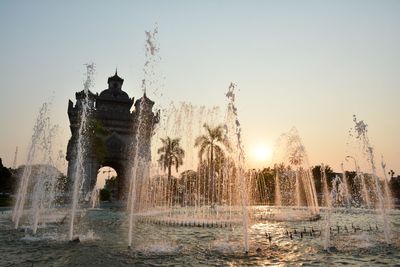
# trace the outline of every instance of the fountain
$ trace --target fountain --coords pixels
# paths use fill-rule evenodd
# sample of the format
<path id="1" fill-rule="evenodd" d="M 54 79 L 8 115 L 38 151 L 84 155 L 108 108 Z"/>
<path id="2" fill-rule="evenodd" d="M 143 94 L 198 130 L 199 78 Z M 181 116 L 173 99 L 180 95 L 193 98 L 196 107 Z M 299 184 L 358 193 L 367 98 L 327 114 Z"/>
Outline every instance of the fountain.
<path id="1" fill-rule="evenodd" d="M 168 109 L 163 109 L 161 118 L 153 133 L 152 146 L 152 151 L 144 151 L 139 147 L 140 141 L 147 132 L 149 119 L 139 112 L 138 129 L 135 134 L 129 187 L 128 210 L 129 215 L 128 230 L 128 246 L 132 248 L 132 238 L 134 225 L 136 220 L 162 224 L 191 227 L 225 227 L 235 225 L 241 225 L 243 230 L 245 251 L 248 251 L 247 234 L 247 190 L 245 182 L 244 163 L 244 156 L 241 141 L 241 132 L 235 105 L 234 85 L 230 84 L 227 96 L 229 100 L 227 113 L 224 119 L 220 114 L 218 108 L 196 107 L 186 103 L 181 103 L 179 107 L 171 104 Z M 142 100 L 146 100 L 146 92 L 153 89 L 147 87 L 155 84 L 154 70 L 159 49 L 155 40 L 157 29 L 152 32 L 146 32 L 146 61 L 144 65 L 144 78 L 142 86 L 144 96 Z M 173 161 L 176 165 L 177 170 L 184 161 L 172 158 L 180 155 L 172 155 L 169 148 L 161 150 L 162 145 L 174 146 L 170 142 L 182 144 L 185 158 L 188 159 L 183 166 L 187 171 L 181 174 L 176 171 L 172 176 L 171 166 Z M 148 109 L 146 101 L 140 101 L 139 111 Z M 165 162 L 157 159 L 159 153 L 164 153 L 163 158 L 171 158 Z M 182 177 L 172 177 L 178 174 Z M 164 172 L 168 168 L 168 175 Z"/>
<path id="2" fill-rule="evenodd" d="M 36 234 L 37 228 L 40 221 L 48 210 L 53 207 L 55 186 L 57 173 L 53 159 L 52 142 L 58 127 L 52 125 L 50 120 L 49 113 L 50 103 L 44 103 L 41 108 L 34 127 L 27 158 L 20 181 L 12 217 L 15 229 L 19 227 L 21 218 L 24 214 L 24 209 L 29 208 L 32 233 Z"/>
<path id="3" fill-rule="evenodd" d="M 352 159 L 354 162 L 355 169 L 356 173 L 356 180 L 360 180 L 359 181 L 361 184 L 362 195 L 362 199 L 366 208 L 371 208 L 371 202 L 369 194 L 367 187 L 366 179 L 365 175 L 361 172 L 359 165 L 357 163 L 356 159 L 352 156 L 346 156 L 346 160 Z"/>
<path id="4" fill-rule="evenodd" d="M 133 163 L 131 167 L 129 180 L 128 207 L 129 218 L 128 239 L 128 247 L 132 247 L 132 239 L 135 215 L 138 212 L 148 207 L 144 195 L 148 190 L 147 186 L 149 182 L 149 172 L 151 155 L 149 150 L 141 145 L 141 140 L 144 140 L 145 136 L 151 135 L 153 124 L 152 107 L 153 103 L 146 96 L 146 90 L 152 87 L 153 83 L 154 66 L 156 63 L 158 49 L 157 44 L 155 41 L 158 30 L 156 27 L 153 32 L 150 31 L 146 32 L 147 39 L 145 45 L 145 52 L 146 60 L 143 68 L 144 74 L 144 78 L 142 81 L 142 89 L 143 95 L 137 107 L 138 124 L 133 126 L 134 136 L 133 138 L 131 160 Z"/>
<path id="5" fill-rule="evenodd" d="M 99 206 L 99 189 L 95 188 L 94 188 L 91 193 L 90 200 L 92 210 L 93 209 Z"/>
<path id="6" fill-rule="evenodd" d="M 340 173 L 329 173 L 326 164 L 320 164 L 320 180 L 310 165 L 305 147 L 297 130 L 293 128 L 278 139 L 274 167 L 261 170 L 247 170 L 240 123 L 236 103 L 236 85 L 231 83 L 226 94 L 227 106 L 225 113 L 218 107 L 195 106 L 189 103 L 172 103 L 168 106 L 160 106 L 161 112 L 156 116 L 152 113 L 153 103 L 147 94 L 162 95 L 157 85 L 155 70 L 160 57 L 156 29 L 146 33 L 146 59 L 143 69 L 142 96 L 135 104 L 136 123 L 132 127 L 129 151 L 129 162 L 126 199 L 118 203 L 98 203 L 99 192 L 95 187 L 90 194 L 90 205 L 81 205 L 85 196 L 89 196 L 85 186 L 88 175 L 85 171 L 85 160 L 88 144 L 85 133 L 93 106 L 89 97 L 89 90 L 93 84 L 94 64 L 88 64 L 82 100 L 76 105 L 80 105 L 79 135 L 76 144 L 76 158 L 70 210 L 66 212 L 63 207 L 54 209 L 56 174 L 49 169 L 40 169 L 36 175 L 31 167 L 38 158 L 42 164 L 54 166 L 51 145 L 55 131 L 48 118 L 48 105 L 44 105 L 37 119 L 25 169 L 21 181 L 12 216 L 14 229 L 20 228 L 22 216 L 31 222 L 32 236 L 24 231 L 15 231 L 10 234 L 5 216 L 0 216 L 0 238 L 6 242 L 7 252 L 0 263 L 23 265 L 33 262 L 44 265 L 153 265 L 167 262 L 176 265 L 198 264 L 209 265 L 324 264 L 331 264 L 338 258 L 349 264 L 362 264 L 362 260 L 380 265 L 398 261 L 399 225 L 394 222 L 400 218 L 399 210 L 394 210 L 383 157 L 381 165 L 384 175 L 380 178 L 376 167 L 374 151 L 367 136 L 367 124 L 354 118 L 353 136 L 359 142 L 363 157 L 367 159 L 370 169 L 363 171 L 359 164 L 363 159 L 355 154 L 346 155 L 345 162 L 354 163 L 354 178 L 342 163 Z M 25 259 L 26 247 L 32 247 L 40 251 L 41 256 L 33 255 L 32 259 Z M 61 213 L 62 217 L 51 221 L 43 219 L 46 213 Z M 48 222 L 42 232 L 37 230 L 41 222 Z M 151 138 L 151 147 L 141 142 Z M 315 186 L 315 181 L 320 181 L 320 191 Z M 16 257 L 22 251 L 23 259 Z M 80 237 L 75 236 L 78 228 Z"/>
<path id="7" fill-rule="evenodd" d="M 323 247 L 325 251 L 328 251 L 333 248 L 330 246 L 331 230 L 332 232 L 331 225 L 332 210 L 336 204 L 336 202 L 338 198 L 338 185 L 341 181 L 339 177 L 337 175 L 335 178 L 332 182 L 332 188 L 331 192 L 328 191 L 327 187 L 327 179 L 326 174 L 324 166 L 321 170 L 324 182 L 323 187 L 324 185 L 324 194 L 326 206 L 326 210 L 325 214 L 324 225 Z"/>
<path id="8" fill-rule="evenodd" d="M 87 138 L 85 132 L 87 128 L 88 118 L 90 111 L 91 106 L 89 96 L 89 90 L 93 85 L 93 78 L 95 70 L 94 64 L 86 64 L 86 79 L 84 83 L 84 88 L 83 92 L 84 96 L 79 104 L 81 108 L 80 113 L 80 118 L 78 134 L 78 139 L 76 143 L 76 155 L 77 160 L 74 167 L 73 182 L 72 203 L 70 219 L 69 236 L 69 240 L 72 241 L 74 237 L 73 235 L 74 231 L 74 226 L 75 218 L 78 206 L 78 203 L 82 193 L 82 188 L 85 182 L 85 171 L 84 162 L 85 152 L 87 148 Z"/>
<path id="9" fill-rule="evenodd" d="M 282 135 L 278 140 L 275 151 L 274 160 L 276 163 L 272 171 L 274 179 L 274 189 L 273 196 L 275 212 L 269 212 L 266 214 L 261 214 L 260 218 L 274 221 L 297 220 L 315 220 L 319 219 L 319 206 L 312 173 L 308 161 L 308 157 L 304 146 L 296 129 L 293 127 L 290 131 Z M 255 190 L 266 190 L 263 186 Z M 262 179 L 262 177 L 256 177 L 256 179 Z"/>
<path id="10" fill-rule="evenodd" d="M 377 174 L 377 171 L 375 161 L 374 149 L 371 145 L 369 140 L 367 126 L 362 120 L 358 121 L 355 115 L 353 117 L 353 121 L 355 125 L 353 130 L 355 138 L 360 142 L 360 147 L 366 158 L 370 166 L 371 171 L 372 179 L 374 183 L 373 190 L 377 199 L 376 203 L 377 207 L 377 210 L 381 215 L 383 223 L 385 242 L 389 244 L 391 243 L 390 233 L 391 233 L 388 211 L 391 207 L 391 203 L 392 203 L 390 191 L 387 185 L 387 181 L 385 165 L 382 160 L 382 167 L 384 172 L 383 188 L 381 184 L 381 180 Z"/>
<path id="11" fill-rule="evenodd" d="M 232 82 L 228 89 L 226 96 L 229 100 L 228 111 L 228 117 L 231 120 L 228 120 L 228 125 L 235 125 L 236 143 L 236 152 L 237 157 L 236 164 L 237 164 L 236 168 L 238 169 L 237 174 L 239 178 L 240 195 L 242 211 L 242 223 L 244 243 L 244 249 L 247 254 L 249 250 L 248 237 L 248 216 L 247 205 L 248 207 L 247 190 L 245 180 L 245 176 L 244 172 L 245 166 L 244 150 L 241 138 L 241 128 L 240 123 L 238 117 L 237 108 L 235 102 L 235 86 Z M 226 127 L 229 129 L 229 126 Z"/>

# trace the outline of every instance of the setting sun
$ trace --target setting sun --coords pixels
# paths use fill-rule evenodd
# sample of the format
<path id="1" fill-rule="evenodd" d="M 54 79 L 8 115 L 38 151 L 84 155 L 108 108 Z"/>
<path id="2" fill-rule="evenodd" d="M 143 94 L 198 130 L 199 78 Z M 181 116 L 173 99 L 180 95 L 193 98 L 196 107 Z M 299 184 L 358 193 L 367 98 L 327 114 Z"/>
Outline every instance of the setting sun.
<path id="1" fill-rule="evenodd" d="M 272 149 L 269 147 L 265 145 L 259 145 L 253 149 L 253 156 L 256 161 L 261 162 L 270 160 L 272 156 Z"/>

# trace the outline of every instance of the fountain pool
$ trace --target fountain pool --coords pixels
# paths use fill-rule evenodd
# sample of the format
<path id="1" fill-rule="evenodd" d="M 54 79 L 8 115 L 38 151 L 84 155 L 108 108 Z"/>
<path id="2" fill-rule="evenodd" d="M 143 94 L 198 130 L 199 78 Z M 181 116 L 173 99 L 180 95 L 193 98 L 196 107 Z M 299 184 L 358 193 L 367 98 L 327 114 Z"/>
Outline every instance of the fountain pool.
<path id="1" fill-rule="evenodd" d="M 136 220 L 131 250 L 126 247 L 126 235 L 129 224 L 124 210 L 109 206 L 104 206 L 97 210 L 78 211 L 77 222 L 81 233 L 79 243 L 68 242 L 68 220 L 63 220 L 63 214 L 67 215 L 69 211 L 59 210 L 46 224 L 46 228 L 40 225 L 35 236 L 30 230 L 24 231 L 24 223 L 19 230 L 11 230 L 10 211 L 3 211 L 0 215 L 0 250 L 2 254 L 0 266 L 77 266 L 94 266 L 151 265 L 155 266 L 176 265 L 194 266 L 205 265 L 260 265 L 300 264 L 320 266 L 325 265 L 394 265 L 400 263 L 400 212 L 396 210 L 390 212 L 392 229 L 392 245 L 386 245 L 382 224 L 376 217 L 374 211 L 362 209 L 336 209 L 331 216 L 331 252 L 323 250 L 321 232 L 324 221 L 272 221 L 260 216 L 248 228 L 250 250 L 248 254 L 243 253 L 243 235 L 240 224 L 226 227 L 187 227 L 178 227 L 164 223 L 149 223 L 148 221 Z M 259 215 L 275 212 L 276 207 L 260 206 L 251 208 Z M 321 213 L 323 217 L 325 212 L 322 207 Z M 268 236 L 272 237 L 270 242 Z"/>

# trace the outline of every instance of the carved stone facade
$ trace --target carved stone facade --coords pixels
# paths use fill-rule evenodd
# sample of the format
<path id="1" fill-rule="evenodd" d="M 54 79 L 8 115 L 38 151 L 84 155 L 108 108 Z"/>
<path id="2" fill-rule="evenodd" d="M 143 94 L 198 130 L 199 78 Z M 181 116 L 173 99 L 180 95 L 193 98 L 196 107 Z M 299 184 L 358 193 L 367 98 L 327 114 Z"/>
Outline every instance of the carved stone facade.
<path id="1" fill-rule="evenodd" d="M 133 163 L 134 148 L 138 146 L 139 150 L 137 154 L 142 155 L 149 161 L 151 157 L 150 150 L 153 128 L 159 119 L 159 113 L 154 114 L 152 110 L 154 103 L 145 94 L 139 99 L 134 102 L 134 98 L 130 98 L 127 93 L 122 90 L 123 79 L 118 76 L 116 71 L 114 76 L 108 78 L 108 89 L 104 90 L 99 94 L 94 94 L 89 91 L 89 103 L 90 109 L 88 121 L 96 120 L 106 133 L 105 135 L 99 136 L 105 147 L 105 155 L 100 160 L 94 151 L 90 138 L 86 138 L 87 143 L 85 147 L 84 159 L 85 181 L 83 188 L 84 193 L 90 192 L 95 187 L 98 170 L 103 166 L 108 166 L 113 168 L 117 172 L 118 192 L 118 198 L 123 200 L 128 188 L 128 180 L 130 169 Z M 67 150 L 68 172 L 68 177 L 73 180 L 76 167 L 76 160 L 77 144 L 80 121 L 80 116 L 82 108 L 82 101 L 85 97 L 84 91 L 76 92 L 76 105 L 69 99 L 68 110 L 68 114 L 70 122 L 71 137 L 69 141 Z M 135 138 L 138 130 L 140 124 L 140 134 Z M 135 103 L 133 111 L 131 112 L 132 104 Z M 139 113 L 141 120 L 139 124 Z"/>

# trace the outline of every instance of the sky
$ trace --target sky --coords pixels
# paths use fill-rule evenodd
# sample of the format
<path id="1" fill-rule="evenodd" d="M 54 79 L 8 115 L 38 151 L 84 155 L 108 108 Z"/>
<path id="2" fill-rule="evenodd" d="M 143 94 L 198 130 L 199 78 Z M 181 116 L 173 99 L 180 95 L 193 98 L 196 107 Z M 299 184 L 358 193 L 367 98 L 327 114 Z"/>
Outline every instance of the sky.
<path id="1" fill-rule="evenodd" d="M 157 24 L 161 59 L 159 68 L 163 81 L 163 98 L 159 102 L 187 101 L 197 105 L 226 107 L 225 93 L 231 81 L 237 83 L 237 105 L 249 167 L 262 167 L 271 164 L 270 160 L 256 161 L 252 151 L 265 147 L 271 149 L 280 135 L 295 126 L 300 134 L 312 165 L 325 163 L 340 171 L 340 165 L 352 151 L 347 144 L 354 114 L 368 124 L 369 138 L 378 158 L 383 155 L 388 167 L 400 175 L 400 120 L 399 116 L 400 84 L 400 1 L 206 1 L 20 1 L 2 0 L 0 4 L 0 155 L 5 166 L 12 166 L 16 145 L 19 149 L 17 164 L 24 164 L 36 116 L 43 102 L 52 101 L 52 119 L 61 129 L 55 147 L 65 151 L 70 134 L 67 112 L 68 99 L 74 100 L 75 92 L 83 89 L 84 63 L 95 62 L 96 70 L 94 92 L 100 92 L 107 88 L 107 79 L 118 68 L 118 74 L 125 79 L 123 89 L 132 97 L 140 97 L 143 75 L 145 31 L 153 29 Z"/>

